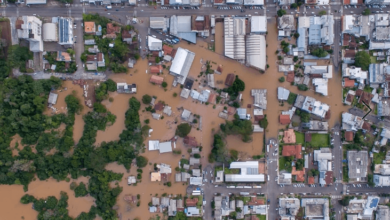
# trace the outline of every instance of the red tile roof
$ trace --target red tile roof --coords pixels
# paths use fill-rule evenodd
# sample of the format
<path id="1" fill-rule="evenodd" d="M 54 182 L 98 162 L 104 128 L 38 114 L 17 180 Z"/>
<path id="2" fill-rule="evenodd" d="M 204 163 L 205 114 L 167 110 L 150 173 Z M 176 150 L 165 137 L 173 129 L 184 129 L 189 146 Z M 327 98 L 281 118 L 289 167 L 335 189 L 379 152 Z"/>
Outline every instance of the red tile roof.
<path id="1" fill-rule="evenodd" d="M 312 133 L 305 133 L 305 142 L 310 142 L 312 137 L 311 134 Z"/>
<path id="2" fill-rule="evenodd" d="M 154 109 L 157 111 L 162 111 L 164 107 L 164 105 L 160 100 L 156 105 L 155 103 Z"/>
<path id="3" fill-rule="evenodd" d="M 348 141 L 353 141 L 354 135 L 355 134 L 351 131 L 346 131 L 344 137 L 345 135 L 345 140 Z"/>
<path id="4" fill-rule="evenodd" d="M 209 95 L 208 103 L 212 104 L 216 104 L 216 100 L 217 94 L 213 94 L 215 93 Z"/>
<path id="5" fill-rule="evenodd" d="M 161 85 L 164 80 L 163 77 L 158 76 L 154 75 L 153 74 L 150 78 L 150 82 L 153 83 L 160 85 Z"/>
<path id="6" fill-rule="evenodd" d="M 302 158 L 302 154 L 301 153 L 302 149 L 301 145 L 284 145 L 283 148 L 282 152 L 282 156 L 293 156 L 297 159 L 301 159 Z"/>
<path id="7" fill-rule="evenodd" d="M 184 144 L 195 147 L 199 145 L 198 144 L 195 137 L 186 136 L 183 141 L 184 143 Z"/>
<path id="8" fill-rule="evenodd" d="M 294 82 L 294 72 L 288 72 L 286 79 L 286 81 L 292 83 L 290 82 Z"/>
<path id="9" fill-rule="evenodd" d="M 251 197 L 251 199 L 252 200 L 248 201 L 248 205 L 252 206 L 255 205 L 264 205 L 264 199 L 259 199 L 255 197 Z"/>
<path id="10" fill-rule="evenodd" d="M 373 94 L 367 92 L 363 92 L 362 96 L 360 98 L 360 103 L 364 102 L 367 106 L 368 105 L 370 104 L 372 99 L 374 95 L 371 95 Z"/>
<path id="11" fill-rule="evenodd" d="M 107 34 L 120 33 L 120 26 L 114 26 L 113 23 L 108 23 L 107 26 Z"/>
<path id="12" fill-rule="evenodd" d="M 163 45 L 163 48 L 162 48 L 164 52 L 165 55 L 171 55 L 173 50 L 173 48 L 167 45 Z"/>
<path id="13" fill-rule="evenodd" d="M 290 123 L 291 122 L 290 117 L 290 115 L 281 115 L 280 114 L 279 119 L 280 124 L 286 125 Z"/>
<path id="14" fill-rule="evenodd" d="M 324 179 L 326 183 L 326 185 L 331 185 L 333 182 L 333 171 L 327 171 L 325 174 L 325 179 Z"/>
<path id="15" fill-rule="evenodd" d="M 315 184 L 315 180 L 313 176 L 309 176 L 311 177 L 308 177 L 308 184 Z"/>
<path id="16" fill-rule="evenodd" d="M 197 202 L 198 202 L 198 198 L 196 197 L 192 199 L 187 198 L 186 201 L 186 206 L 188 207 L 192 207 L 196 206 Z"/>
<path id="17" fill-rule="evenodd" d="M 351 94 L 349 93 L 348 92 L 346 99 L 347 102 L 352 102 L 354 97 L 355 96 Z"/>
<path id="18" fill-rule="evenodd" d="M 355 84 L 355 80 L 347 78 L 344 78 L 344 87 L 354 87 Z"/>
<path id="19" fill-rule="evenodd" d="M 235 75 L 233 73 L 229 73 L 226 78 L 225 81 L 225 85 L 227 86 L 231 86 L 233 83 L 235 79 Z"/>
<path id="20" fill-rule="evenodd" d="M 356 53 L 356 51 L 354 50 L 345 50 L 344 57 L 353 58 L 355 57 Z"/>
<path id="21" fill-rule="evenodd" d="M 296 176 L 296 179 L 295 180 L 299 182 L 303 182 L 305 179 L 305 169 L 301 170 L 296 170 L 296 167 L 293 167 L 292 170 L 291 174 L 294 176 Z"/>
<path id="22" fill-rule="evenodd" d="M 150 72 L 154 74 L 161 73 L 163 69 L 164 68 L 160 65 L 156 65 L 158 66 L 151 66 L 150 68 Z"/>
<path id="23" fill-rule="evenodd" d="M 370 130 L 371 126 L 368 122 L 365 121 L 363 124 L 362 129 L 366 130 Z"/>
<path id="24" fill-rule="evenodd" d="M 359 89 L 357 90 L 356 91 L 356 96 L 361 96 L 363 92 L 363 90 Z"/>
<path id="25" fill-rule="evenodd" d="M 236 111 L 237 110 L 233 107 L 231 107 L 229 106 L 227 110 L 229 115 L 234 115 Z"/>

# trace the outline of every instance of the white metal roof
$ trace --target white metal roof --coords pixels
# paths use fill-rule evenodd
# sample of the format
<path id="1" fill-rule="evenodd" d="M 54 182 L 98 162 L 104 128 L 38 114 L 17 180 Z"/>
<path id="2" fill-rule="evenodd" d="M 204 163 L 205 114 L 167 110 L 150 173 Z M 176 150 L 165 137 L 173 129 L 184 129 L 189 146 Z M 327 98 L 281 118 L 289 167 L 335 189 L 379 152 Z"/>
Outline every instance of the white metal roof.
<path id="1" fill-rule="evenodd" d="M 149 36 L 148 37 L 148 47 L 150 51 L 157 51 L 162 50 L 162 41 L 159 39 Z"/>
<path id="2" fill-rule="evenodd" d="M 253 175 L 249 175 L 231 174 L 226 174 L 225 177 L 225 182 L 263 182 L 265 181 L 265 177 L 264 174 Z"/>
<path id="3" fill-rule="evenodd" d="M 266 16 L 252 16 L 251 21 L 251 33 L 266 32 L 267 32 L 267 20 Z"/>
<path id="4" fill-rule="evenodd" d="M 172 152 L 172 145 L 171 141 L 167 141 L 169 142 L 163 142 L 159 143 L 159 152 L 161 153 Z"/>
<path id="5" fill-rule="evenodd" d="M 44 24 L 43 25 L 43 41 L 58 41 L 58 38 L 57 25 L 53 23 L 46 23 Z"/>
<path id="6" fill-rule="evenodd" d="M 172 73 L 176 76 L 180 77 L 178 81 L 180 84 L 184 84 L 185 79 L 187 78 L 188 74 L 193 62 L 195 55 L 194 53 L 186 49 L 180 48 L 180 46 L 177 50 L 175 57 L 172 62 L 172 64 L 170 68 L 170 73 Z"/>
<path id="7" fill-rule="evenodd" d="M 246 49 L 246 61 L 249 65 L 254 67 L 258 69 L 265 70 L 266 66 L 266 44 L 265 37 L 262 35 L 249 35 L 247 36 Z"/>
<path id="8" fill-rule="evenodd" d="M 258 161 L 248 161 L 244 162 L 232 162 L 230 165 L 230 169 L 234 169 L 249 168 L 258 168 L 258 163 L 259 165 Z"/>
<path id="9" fill-rule="evenodd" d="M 149 140 L 149 148 L 150 152 L 152 150 L 159 150 L 159 141 L 157 140 Z"/>

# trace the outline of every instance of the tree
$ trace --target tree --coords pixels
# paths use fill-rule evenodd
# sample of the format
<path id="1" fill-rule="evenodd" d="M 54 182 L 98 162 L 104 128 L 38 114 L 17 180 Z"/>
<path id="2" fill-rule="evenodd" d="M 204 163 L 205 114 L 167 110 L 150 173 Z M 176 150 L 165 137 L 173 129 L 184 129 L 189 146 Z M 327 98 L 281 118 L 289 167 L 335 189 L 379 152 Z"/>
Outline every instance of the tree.
<path id="1" fill-rule="evenodd" d="M 158 57 L 156 57 L 155 60 L 156 63 L 159 63 L 160 62 L 160 58 Z"/>
<path id="2" fill-rule="evenodd" d="M 279 82 L 282 82 L 280 83 L 285 82 L 285 76 L 284 78 L 283 76 L 279 78 Z"/>
<path id="3" fill-rule="evenodd" d="M 68 95 L 67 97 L 66 95 L 65 101 L 67 105 L 68 111 L 71 113 L 76 113 L 80 111 L 81 109 L 82 111 L 82 105 L 80 104 L 80 100 L 76 97 L 72 95 Z"/>
<path id="4" fill-rule="evenodd" d="M 261 127 L 265 129 L 267 128 L 268 124 L 267 116 L 265 115 L 263 119 L 259 121 L 260 128 Z"/>
<path id="5" fill-rule="evenodd" d="M 294 3 L 290 5 L 290 8 L 293 9 L 297 8 L 299 6 L 295 3 Z"/>
<path id="6" fill-rule="evenodd" d="M 366 52 L 364 51 L 360 51 L 356 53 L 355 58 L 355 66 L 363 68 L 361 69 L 363 70 L 368 70 L 369 66 L 371 63 L 370 55 Z"/>
<path id="7" fill-rule="evenodd" d="M 320 11 L 319 14 L 321 16 L 328 14 L 327 13 L 327 12 L 323 10 L 324 11 Z"/>
<path id="8" fill-rule="evenodd" d="M 166 81 L 162 82 L 162 87 L 165 88 L 167 87 L 167 83 L 165 82 Z"/>
<path id="9" fill-rule="evenodd" d="M 106 113 L 107 111 L 106 107 L 102 104 L 97 102 L 95 102 L 93 106 L 95 112 L 102 113 Z"/>
<path id="10" fill-rule="evenodd" d="M 144 96 L 143 94 L 142 101 L 144 104 L 150 104 L 152 100 L 152 97 L 150 95 L 146 94 Z"/>
<path id="11" fill-rule="evenodd" d="M 233 86 L 231 86 L 226 90 L 229 94 L 230 95 L 236 95 L 234 96 L 238 95 L 238 93 L 245 90 L 245 82 L 240 79 L 239 78 L 237 74 L 236 77 L 236 78 L 232 85 Z"/>
<path id="12" fill-rule="evenodd" d="M 142 168 L 146 166 L 148 162 L 148 159 L 146 157 L 142 156 L 138 156 L 136 159 L 136 161 L 137 167 Z"/>
<path id="13" fill-rule="evenodd" d="M 107 90 L 113 92 L 115 92 L 117 89 L 116 83 L 111 79 L 108 79 L 108 80 L 104 82 L 107 86 Z"/>
<path id="14" fill-rule="evenodd" d="M 295 35 L 294 36 L 296 39 L 299 38 L 300 34 L 297 32 L 293 34 Z"/>
<path id="15" fill-rule="evenodd" d="M 326 51 L 322 48 L 316 48 L 312 50 L 311 51 L 311 55 L 313 55 L 319 57 L 326 57 L 328 55 L 327 51 Z"/>
<path id="16" fill-rule="evenodd" d="M 86 186 L 83 182 L 79 182 L 81 183 L 74 189 L 75 193 L 75 197 L 82 197 L 87 195 L 88 193 L 87 188 L 86 190 Z"/>
<path id="17" fill-rule="evenodd" d="M 299 84 L 298 86 L 298 90 L 303 91 L 307 91 L 308 89 L 308 87 L 304 84 Z"/>
<path id="18" fill-rule="evenodd" d="M 277 11 L 277 15 L 280 17 L 281 17 L 286 14 L 286 11 L 282 9 L 281 9 Z"/>
<path id="19" fill-rule="evenodd" d="M 362 13 L 363 15 L 367 15 L 366 16 L 371 14 L 371 12 L 367 7 Z"/>
<path id="20" fill-rule="evenodd" d="M 176 131 L 176 135 L 178 135 L 180 137 L 186 137 L 190 132 L 192 127 L 187 123 L 183 123 L 179 125 L 178 124 Z"/>

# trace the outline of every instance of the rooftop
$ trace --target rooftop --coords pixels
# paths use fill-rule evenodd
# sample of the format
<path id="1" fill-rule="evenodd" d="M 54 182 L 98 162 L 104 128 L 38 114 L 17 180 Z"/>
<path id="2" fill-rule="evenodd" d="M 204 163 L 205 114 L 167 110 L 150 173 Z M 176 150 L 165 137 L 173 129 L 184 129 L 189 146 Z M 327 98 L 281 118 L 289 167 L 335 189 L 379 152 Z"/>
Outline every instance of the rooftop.
<path id="1" fill-rule="evenodd" d="M 283 148 L 282 152 L 282 156 L 293 156 L 297 159 L 302 159 L 302 155 L 301 150 L 302 152 L 302 146 L 300 145 L 284 145 Z"/>

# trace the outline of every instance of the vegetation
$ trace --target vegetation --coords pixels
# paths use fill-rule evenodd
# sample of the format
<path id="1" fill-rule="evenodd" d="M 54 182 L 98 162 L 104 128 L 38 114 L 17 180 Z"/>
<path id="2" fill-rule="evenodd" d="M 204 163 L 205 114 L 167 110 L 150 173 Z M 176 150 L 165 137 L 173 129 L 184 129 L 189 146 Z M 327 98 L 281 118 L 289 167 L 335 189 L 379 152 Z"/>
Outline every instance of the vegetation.
<path id="1" fill-rule="evenodd" d="M 240 80 L 237 74 L 235 80 L 232 85 L 228 88 L 223 90 L 226 92 L 231 96 L 237 96 L 239 92 L 241 92 L 245 90 L 245 84 L 243 80 L 242 82 L 241 78 Z"/>
<path id="2" fill-rule="evenodd" d="M 308 89 L 308 87 L 304 84 L 298 84 L 298 90 L 303 91 L 307 91 Z"/>
<path id="3" fill-rule="evenodd" d="M 96 101 L 98 101 L 99 102 L 108 98 L 108 91 L 113 92 L 115 92 L 117 89 L 116 84 L 113 80 L 109 79 L 107 81 L 100 83 L 100 85 L 99 86 L 95 88 L 95 95 Z"/>
<path id="4" fill-rule="evenodd" d="M 326 51 L 322 48 L 316 47 L 318 48 L 316 48 L 312 50 L 311 51 L 311 55 L 319 57 L 324 57 L 328 56 L 328 52 Z"/>
<path id="5" fill-rule="evenodd" d="M 217 134 L 215 134 L 214 137 L 213 147 L 209 156 L 209 162 L 224 162 L 228 161 L 228 156 L 224 141 L 221 135 Z"/>
<path id="6" fill-rule="evenodd" d="M 367 8 L 363 10 L 365 11 L 362 12 L 362 15 L 370 15 L 371 13 L 370 9 Z"/>
<path id="7" fill-rule="evenodd" d="M 306 123 L 310 121 L 310 114 L 308 112 L 300 110 L 301 109 L 297 109 L 295 113 L 296 115 L 300 116 L 301 122 L 302 122 Z"/>
<path id="8" fill-rule="evenodd" d="M 267 115 L 265 115 L 263 119 L 259 121 L 259 126 L 265 129 L 267 128 L 268 124 Z"/>
<path id="9" fill-rule="evenodd" d="M 295 102 L 297 95 L 297 94 L 291 92 L 290 91 L 289 96 L 287 100 L 287 103 L 291 105 L 293 105 Z"/>
<path id="10" fill-rule="evenodd" d="M 284 41 L 284 39 L 281 43 L 282 50 L 284 53 L 288 53 L 289 51 L 289 45 L 291 45 L 287 42 Z"/>
<path id="11" fill-rule="evenodd" d="M 322 16 L 327 14 L 327 12 L 323 10 L 324 11 L 320 11 L 319 14 L 319 16 Z"/>
<path id="12" fill-rule="evenodd" d="M 176 131 L 176 135 L 178 135 L 180 137 L 186 137 L 190 132 L 192 127 L 187 123 L 183 123 L 179 125 L 178 124 Z"/>
<path id="13" fill-rule="evenodd" d="M 329 146 L 329 136 L 330 135 L 326 134 L 313 133 L 311 136 L 311 140 L 308 144 L 313 147 L 325 147 Z"/>
<path id="14" fill-rule="evenodd" d="M 281 77 L 278 79 L 280 83 L 281 81 L 281 83 L 285 82 L 285 77 L 281 76 L 283 77 Z"/>
<path id="15" fill-rule="evenodd" d="M 352 201 L 353 197 L 354 196 L 345 196 L 341 199 L 343 200 L 339 200 L 339 204 L 343 206 L 348 206 L 351 199 Z"/>
<path id="16" fill-rule="evenodd" d="M 290 6 L 291 9 L 295 9 L 299 6 L 295 3 L 294 3 L 290 5 Z"/>
<path id="17" fill-rule="evenodd" d="M 75 192 L 75 197 L 82 197 L 87 195 L 88 193 L 86 186 L 82 181 L 74 190 Z"/>
<path id="18" fill-rule="evenodd" d="M 152 97 L 150 95 L 146 94 L 144 96 L 143 94 L 142 100 L 143 104 L 145 104 L 149 105 L 151 103 L 152 99 Z"/>
<path id="19" fill-rule="evenodd" d="M 355 66 L 363 68 L 361 69 L 364 70 L 368 70 L 369 66 L 371 63 L 370 55 L 367 52 L 363 51 L 358 51 L 355 56 Z"/>
<path id="20" fill-rule="evenodd" d="M 252 141 L 251 136 L 253 132 L 253 129 L 252 124 L 250 120 L 240 120 L 237 114 L 234 115 L 235 119 L 232 121 L 226 121 L 226 123 L 220 125 L 221 131 L 228 135 L 237 135 L 237 134 L 241 135 L 242 139 L 242 141 L 247 142 Z"/>
<path id="21" fill-rule="evenodd" d="M 294 159 L 293 155 L 288 157 L 279 157 L 279 169 L 280 171 L 285 170 L 289 172 L 293 171 L 292 170 L 292 163 Z"/>
<path id="22" fill-rule="evenodd" d="M 279 17 L 281 17 L 287 13 L 285 10 L 281 9 L 277 11 L 278 18 Z"/>
<path id="23" fill-rule="evenodd" d="M 304 133 L 299 132 L 295 131 L 294 132 L 296 136 L 296 143 L 299 144 L 303 144 L 305 142 L 304 137 Z"/>

